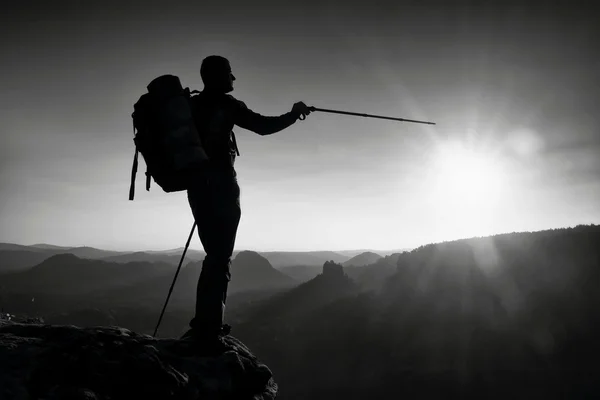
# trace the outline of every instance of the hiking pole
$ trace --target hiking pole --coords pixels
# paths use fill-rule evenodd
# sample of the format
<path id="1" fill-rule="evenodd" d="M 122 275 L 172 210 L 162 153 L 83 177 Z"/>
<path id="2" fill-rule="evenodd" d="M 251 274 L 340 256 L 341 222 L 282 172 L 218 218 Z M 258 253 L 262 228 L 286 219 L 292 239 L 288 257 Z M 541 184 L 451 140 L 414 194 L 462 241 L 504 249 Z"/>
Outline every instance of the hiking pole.
<path id="1" fill-rule="evenodd" d="M 375 115 L 370 114 L 358 113 L 343 111 L 327 109 L 313 107 L 311 106 L 308 107 L 311 112 L 316 111 L 348 115 L 365 117 L 383 119 L 398 121 L 403 122 L 419 123 L 423 124 L 436 125 L 432 122 L 415 120 L 402 118 L 391 117 Z M 305 119 L 305 115 L 300 117 L 301 120 Z"/>
<path id="2" fill-rule="evenodd" d="M 156 336 L 159 327 L 165 311 L 171 295 L 178 275 L 180 271 L 184 258 L 192 238 L 194 231 L 196 227 L 196 222 L 194 222 L 192 229 L 189 236 L 181 258 L 177 270 L 170 288 L 164 305 L 157 324 L 154 332 L 153 336 Z"/>

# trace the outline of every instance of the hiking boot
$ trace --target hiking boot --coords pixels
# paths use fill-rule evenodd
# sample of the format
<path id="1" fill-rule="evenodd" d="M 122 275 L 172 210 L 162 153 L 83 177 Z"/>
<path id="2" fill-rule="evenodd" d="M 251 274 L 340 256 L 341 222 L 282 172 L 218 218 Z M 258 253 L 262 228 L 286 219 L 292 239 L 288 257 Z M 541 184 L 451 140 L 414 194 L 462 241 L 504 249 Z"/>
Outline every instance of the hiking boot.
<path id="1" fill-rule="evenodd" d="M 204 340 L 218 338 L 229 335 L 231 331 L 231 326 L 227 324 L 223 324 L 218 332 L 213 332 L 205 330 L 192 328 L 187 331 L 180 339 L 193 339 Z"/>
<path id="2" fill-rule="evenodd" d="M 221 332 L 222 336 L 226 336 L 230 334 L 231 330 L 232 329 L 230 325 L 226 324 L 223 324 L 221 327 Z"/>
<path id="3" fill-rule="evenodd" d="M 223 325 L 219 332 L 191 328 L 180 339 L 188 343 L 192 347 L 188 348 L 196 355 L 201 356 L 218 356 L 227 351 L 229 347 L 223 339 L 230 331 L 231 327 L 228 325 Z"/>

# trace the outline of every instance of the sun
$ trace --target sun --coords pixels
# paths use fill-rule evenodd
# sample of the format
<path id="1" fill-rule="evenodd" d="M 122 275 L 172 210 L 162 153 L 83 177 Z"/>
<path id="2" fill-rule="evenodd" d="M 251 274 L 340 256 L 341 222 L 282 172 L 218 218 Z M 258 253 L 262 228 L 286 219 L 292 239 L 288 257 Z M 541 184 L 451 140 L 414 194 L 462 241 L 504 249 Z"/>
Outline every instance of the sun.
<path id="1" fill-rule="evenodd" d="M 460 229 L 475 234 L 495 217 L 495 210 L 505 200 L 508 190 L 506 170 L 501 160 L 495 152 L 457 141 L 437 143 L 430 160 L 430 178 L 428 182 L 430 190 L 429 203 L 434 208 L 433 212 L 443 216 L 451 229 Z"/>
<path id="2" fill-rule="evenodd" d="M 460 143 L 455 142 L 440 146 L 436 155 L 434 167 L 437 171 L 437 187 L 447 196 L 456 197 L 473 206 L 484 202 L 493 196 L 497 196 L 502 188 L 503 180 L 503 172 L 497 162 L 489 154 L 471 149 Z"/>

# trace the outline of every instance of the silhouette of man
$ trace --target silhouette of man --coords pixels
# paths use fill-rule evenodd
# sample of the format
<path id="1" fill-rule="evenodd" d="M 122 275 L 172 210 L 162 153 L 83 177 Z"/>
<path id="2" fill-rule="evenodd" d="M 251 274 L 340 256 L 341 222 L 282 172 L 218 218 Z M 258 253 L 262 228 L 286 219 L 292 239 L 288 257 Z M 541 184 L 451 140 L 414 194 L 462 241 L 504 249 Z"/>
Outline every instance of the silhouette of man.
<path id="1" fill-rule="evenodd" d="M 206 253 L 197 287 L 195 315 L 189 324 L 191 328 L 183 337 L 213 338 L 229 333 L 230 327 L 223 323 L 228 284 L 231 278 L 230 270 L 232 254 L 241 213 L 240 202 L 240 191 L 234 166 L 235 158 L 239 153 L 232 129 L 234 125 L 254 132 L 260 135 L 269 135 L 280 131 L 290 126 L 302 116 L 310 114 L 309 108 L 302 102 L 295 103 L 291 111 L 279 116 L 264 116 L 252 111 L 241 101 L 228 94 L 233 90 L 234 77 L 228 59 L 212 54 L 203 60 L 199 71 L 205 88 L 196 96 L 192 97 L 192 106 L 196 124 L 201 136 L 203 145 L 210 161 L 206 172 L 195 181 L 187 190 L 188 200 L 197 225 L 200 239 Z"/>

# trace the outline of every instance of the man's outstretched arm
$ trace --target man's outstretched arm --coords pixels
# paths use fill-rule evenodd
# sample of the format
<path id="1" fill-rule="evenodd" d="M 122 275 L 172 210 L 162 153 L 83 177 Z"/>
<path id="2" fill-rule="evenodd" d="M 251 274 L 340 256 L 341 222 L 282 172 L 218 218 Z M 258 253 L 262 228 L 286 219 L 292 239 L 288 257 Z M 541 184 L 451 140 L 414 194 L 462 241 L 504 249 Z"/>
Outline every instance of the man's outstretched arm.
<path id="1" fill-rule="evenodd" d="M 260 135 L 269 135 L 280 131 L 292 125 L 302 115 L 308 115 L 310 112 L 304 103 L 296 103 L 290 112 L 277 116 L 264 116 L 251 110 L 241 101 L 236 101 L 238 102 L 235 115 L 235 125 L 254 132 Z"/>

